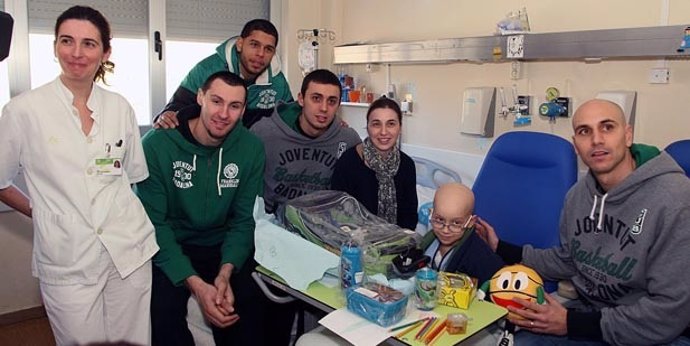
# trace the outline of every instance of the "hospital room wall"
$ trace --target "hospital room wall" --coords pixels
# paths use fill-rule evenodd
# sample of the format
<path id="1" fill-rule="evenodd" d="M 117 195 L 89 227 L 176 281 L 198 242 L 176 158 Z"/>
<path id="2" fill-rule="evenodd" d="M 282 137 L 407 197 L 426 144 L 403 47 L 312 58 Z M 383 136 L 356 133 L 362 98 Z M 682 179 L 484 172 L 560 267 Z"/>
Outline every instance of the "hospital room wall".
<path id="1" fill-rule="evenodd" d="M 507 131 L 526 130 L 551 133 L 570 139 L 572 132 L 570 119 L 561 119 L 551 125 L 545 117 L 533 116 L 531 126 L 515 128 L 511 117 L 495 119 L 495 134 L 493 138 L 477 138 L 460 134 L 461 95 L 466 87 L 485 86 L 505 87 L 507 100 L 512 96 L 512 84 L 517 84 L 519 93 L 533 96 L 532 114 L 538 114 L 536 104 L 543 102 L 546 87 L 556 86 L 563 96 L 571 97 L 576 107 L 602 90 L 634 90 L 638 92 L 635 132 L 635 141 L 663 147 L 675 140 L 690 138 L 690 97 L 690 60 L 663 61 L 651 59 L 647 60 L 620 60 L 586 63 L 582 61 L 528 62 L 522 64 L 522 79 L 510 80 L 511 63 L 463 63 L 392 65 L 390 70 L 391 82 L 396 85 L 398 94 L 412 93 L 414 97 L 413 115 L 405 118 L 403 137 L 404 143 L 481 155 L 485 154 L 494 138 Z M 337 31 L 336 45 L 361 41 L 388 42 L 492 35 L 495 29 L 495 23 L 511 11 L 527 7 L 532 31 L 536 33 L 635 27 L 690 24 L 690 2 L 683 0 L 661 0 L 636 2 L 634 6 L 624 0 L 589 0 L 562 2 L 535 0 L 512 1 L 506 0 L 439 0 L 429 1 L 407 0 L 383 0 L 375 1 L 357 0 L 339 1 L 291 0 L 289 9 L 284 14 L 293 27 L 286 32 L 293 34 L 297 27 L 324 27 Z M 376 66 L 372 72 L 366 72 L 363 65 L 333 65 L 331 55 L 323 53 L 334 45 L 321 45 L 320 66 L 352 75 L 370 90 L 381 92 L 386 90 L 386 66 Z M 295 38 L 286 38 L 287 44 L 288 74 L 293 90 L 297 93 L 302 77 L 296 62 Z M 670 84 L 648 84 L 649 69 L 666 65 L 670 70 Z"/>
<path id="2" fill-rule="evenodd" d="M 2 212 L 0 218 L 0 316 L 6 313 L 14 312 L 31 308 L 41 305 L 40 294 L 37 280 L 31 276 L 31 247 L 33 236 L 31 220 L 18 212 Z"/>
<path id="3" fill-rule="evenodd" d="M 650 26 L 660 25 L 664 4 L 668 3 L 668 24 L 690 24 L 690 0 L 657 0 L 637 1 L 632 7 L 629 0 L 594 0 L 562 1 L 524 0 L 520 2 L 509 0 L 379 0 L 375 1 L 357 0 L 278 0 L 281 6 L 280 23 L 281 40 L 279 45 L 293 93 L 297 95 L 302 78 L 297 62 L 297 29 L 326 28 L 336 31 L 336 44 L 360 41 L 385 42 L 491 35 L 496 22 L 508 12 L 525 6 L 529 13 L 532 32 L 546 32 Z M 517 81 L 518 89 L 542 100 L 546 86 L 557 86 L 564 95 L 573 97 L 576 105 L 593 96 L 598 90 L 627 89 L 639 91 L 635 140 L 663 147 L 672 141 L 690 137 L 690 61 L 668 61 L 672 82 L 664 85 L 651 85 L 646 82 L 649 69 L 656 66 L 657 60 L 636 61 L 606 61 L 596 64 L 580 62 L 533 62 L 523 64 L 523 78 Z M 489 64 L 453 63 L 426 65 L 394 65 L 391 69 L 391 78 L 401 94 L 408 88 L 415 96 L 414 114 L 404 122 L 404 141 L 409 144 L 483 155 L 493 139 L 477 139 L 459 134 L 459 119 L 462 91 L 469 86 L 503 86 L 509 88 L 514 82 L 509 79 L 510 63 Z M 29 219 L 15 212 L 0 213 L 0 315 L 40 305 L 37 281 L 30 275 L 32 227 Z M 386 71 L 382 66 L 368 74 L 362 66 L 343 66 L 342 71 L 355 75 L 373 91 L 385 91 Z M 553 126 L 544 119 L 534 118 L 532 125 L 523 129 L 547 132 L 570 138 L 571 132 L 569 120 L 561 120 Z M 338 72 L 341 68 L 332 65 L 332 44 L 324 43 L 320 52 L 320 66 Z M 512 121 L 496 118 L 496 135 L 513 129 Z"/>

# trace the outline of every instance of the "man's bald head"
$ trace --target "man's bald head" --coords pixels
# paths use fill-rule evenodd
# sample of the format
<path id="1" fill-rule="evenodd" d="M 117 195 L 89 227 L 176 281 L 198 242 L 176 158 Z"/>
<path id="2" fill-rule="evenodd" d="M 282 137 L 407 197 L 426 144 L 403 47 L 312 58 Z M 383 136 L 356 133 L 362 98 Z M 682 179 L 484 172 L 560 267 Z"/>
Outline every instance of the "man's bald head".
<path id="1" fill-rule="evenodd" d="M 626 122 L 624 113 L 621 107 L 614 102 L 608 100 L 598 99 L 592 99 L 582 104 L 575 112 L 572 122 L 574 131 L 577 127 L 577 124 L 582 121 L 582 118 L 594 114 L 600 115 L 603 114 L 613 119 L 624 126 L 627 125 Z"/>
<path id="2" fill-rule="evenodd" d="M 582 104 L 576 111 L 572 121 L 574 130 L 573 141 L 576 151 L 586 166 L 588 166 L 595 177 L 604 190 L 607 191 L 619 183 L 635 169 L 635 162 L 629 149 L 632 144 L 632 127 L 626 123 L 622 109 L 615 103 L 607 100 L 593 99 Z"/>

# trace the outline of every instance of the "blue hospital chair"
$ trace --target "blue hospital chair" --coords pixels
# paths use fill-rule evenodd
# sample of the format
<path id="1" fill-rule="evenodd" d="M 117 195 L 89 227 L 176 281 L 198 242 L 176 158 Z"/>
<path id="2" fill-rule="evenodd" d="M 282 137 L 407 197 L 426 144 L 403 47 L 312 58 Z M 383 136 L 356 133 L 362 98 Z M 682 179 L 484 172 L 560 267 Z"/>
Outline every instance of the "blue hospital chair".
<path id="1" fill-rule="evenodd" d="M 679 140 L 668 145 L 665 149 L 666 152 L 675 159 L 676 162 L 682 167 L 686 174 L 686 176 L 690 177 L 690 140 Z"/>
<path id="2" fill-rule="evenodd" d="M 570 142 L 558 136 L 538 132 L 516 131 L 506 133 L 497 138 L 489 150 L 473 186 L 476 201 L 475 213 L 493 226 L 500 239 L 518 245 L 530 244 L 538 248 L 549 248 L 559 244 L 559 218 L 566 193 L 577 180 L 577 162 L 575 150 Z M 555 282 L 545 284 L 547 292 L 553 292 L 557 287 Z"/>

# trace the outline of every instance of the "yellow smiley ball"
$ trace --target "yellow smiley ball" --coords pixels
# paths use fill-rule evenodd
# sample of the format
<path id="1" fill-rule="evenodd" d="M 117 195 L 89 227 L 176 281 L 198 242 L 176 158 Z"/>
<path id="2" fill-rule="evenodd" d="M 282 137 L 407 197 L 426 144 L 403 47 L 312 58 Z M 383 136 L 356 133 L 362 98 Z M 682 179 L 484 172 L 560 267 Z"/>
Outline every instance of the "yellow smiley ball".
<path id="1" fill-rule="evenodd" d="M 522 305 L 511 300 L 516 297 L 539 304 L 543 303 L 543 280 L 534 270 L 526 266 L 519 264 L 514 265 L 505 266 L 494 274 L 490 281 L 488 295 L 491 301 L 497 305 L 505 307 L 512 306 L 516 308 L 522 308 Z M 521 319 L 519 315 L 511 314 L 513 318 Z"/>

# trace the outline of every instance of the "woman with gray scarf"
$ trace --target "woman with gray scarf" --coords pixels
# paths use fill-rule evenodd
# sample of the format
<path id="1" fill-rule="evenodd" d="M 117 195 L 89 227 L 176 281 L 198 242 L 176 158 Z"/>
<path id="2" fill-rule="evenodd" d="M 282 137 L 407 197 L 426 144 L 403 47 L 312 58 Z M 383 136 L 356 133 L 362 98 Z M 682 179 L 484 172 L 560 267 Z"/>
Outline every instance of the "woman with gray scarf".
<path id="1" fill-rule="evenodd" d="M 414 230 L 417 223 L 417 205 L 415 164 L 411 158 L 400 150 L 398 142 L 401 131 L 402 121 L 402 113 L 398 105 L 394 100 L 382 97 L 372 103 L 367 112 L 367 130 L 368 136 L 363 143 L 349 149 L 340 157 L 335 166 L 331 181 L 331 189 L 346 192 L 354 197 L 371 212 L 391 223 L 401 227 Z"/>

